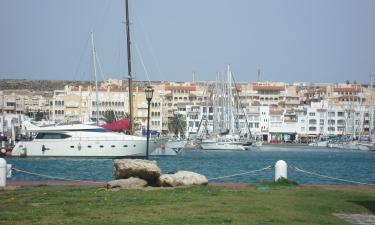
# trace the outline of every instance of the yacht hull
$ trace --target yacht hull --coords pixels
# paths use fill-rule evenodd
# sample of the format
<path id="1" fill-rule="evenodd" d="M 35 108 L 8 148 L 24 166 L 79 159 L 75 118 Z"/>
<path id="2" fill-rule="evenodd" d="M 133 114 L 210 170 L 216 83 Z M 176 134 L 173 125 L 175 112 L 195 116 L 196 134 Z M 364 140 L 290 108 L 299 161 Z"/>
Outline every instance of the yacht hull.
<path id="1" fill-rule="evenodd" d="M 15 146 L 12 152 L 12 156 L 42 157 L 102 157 L 111 158 L 134 157 L 139 157 L 141 158 L 146 156 L 146 140 L 114 140 L 86 141 L 72 140 L 68 142 L 64 141 L 55 140 L 41 141 L 35 140 L 33 141 L 21 141 Z M 153 141 L 149 141 L 149 153 L 159 146 L 159 144 Z"/>
<path id="2" fill-rule="evenodd" d="M 217 142 L 219 143 L 211 143 L 201 144 L 201 148 L 204 150 L 238 150 L 242 151 L 247 149 L 242 145 L 233 144 L 227 143 L 223 143 Z"/>

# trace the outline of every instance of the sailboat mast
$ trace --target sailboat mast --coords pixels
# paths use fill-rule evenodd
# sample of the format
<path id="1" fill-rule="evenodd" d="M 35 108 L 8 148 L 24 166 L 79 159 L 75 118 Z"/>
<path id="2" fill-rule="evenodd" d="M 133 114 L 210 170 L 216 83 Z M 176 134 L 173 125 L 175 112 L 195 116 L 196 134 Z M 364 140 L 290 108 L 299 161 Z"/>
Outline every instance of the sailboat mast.
<path id="1" fill-rule="evenodd" d="M 92 52 L 92 56 L 94 72 L 95 82 L 96 92 L 96 124 L 98 127 L 99 123 L 99 106 L 98 89 L 97 73 L 96 62 L 96 54 L 95 50 L 94 41 L 93 32 L 91 32 L 91 38 Z"/>
<path id="2" fill-rule="evenodd" d="M 227 88 L 228 94 L 228 107 L 229 111 L 228 124 L 228 128 L 230 129 L 231 133 L 234 132 L 234 108 L 233 93 L 232 74 L 231 69 L 229 63 L 227 66 L 227 79 L 228 90 Z"/>
<path id="3" fill-rule="evenodd" d="M 133 125 L 134 124 L 133 121 L 134 116 L 133 109 L 133 103 L 132 84 L 132 79 L 131 60 L 131 49 L 130 32 L 130 28 L 129 13 L 128 0 L 125 0 L 126 21 L 126 25 L 127 43 L 127 54 L 128 74 L 128 82 L 129 106 L 129 112 L 131 129 L 131 133 L 132 135 L 134 130 Z"/>

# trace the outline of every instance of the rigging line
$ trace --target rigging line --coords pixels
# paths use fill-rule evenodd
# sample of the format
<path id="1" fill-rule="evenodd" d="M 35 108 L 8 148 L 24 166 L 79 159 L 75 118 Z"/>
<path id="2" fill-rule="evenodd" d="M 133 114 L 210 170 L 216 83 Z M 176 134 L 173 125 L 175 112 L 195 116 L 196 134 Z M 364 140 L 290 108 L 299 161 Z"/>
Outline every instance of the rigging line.
<path id="1" fill-rule="evenodd" d="M 238 103 L 239 101 L 240 108 L 241 108 L 243 113 L 244 113 L 246 124 L 246 126 L 248 129 L 250 137 L 251 137 L 251 129 L 250 129 L 248 121 L 246 112 L 245 112 L 244 108 L 240 99 L 239 93 L 236 86 L 237 83 L 233 75 L 232 74 L 233 83 L 234 81 L 236 93 L 239 100 Z"/>
<path id="2" fill-rule="evenodd" d="M 140 60 L 142 66 L 146 74 L 146 77 L 148 80 L 149 85 L 151 85 L 150 77 L 148 72 L 144 63 L 144 61 L 139 48 L 138 47 L 137 43 L 134 40 L 133 42 L 137 52 L 137 54 Z"/>
<path id="3" fill-rule="evenodd" d="M 375 185 L 375 184 L 368 183 L 362 182 L 353 181 L 339 178 L 337 178 L 325 175 L 320 174 L 313 172 L 307 171 L 299 168 L 295 166 L 290 166 L 290 167 L 295 169 L 296 171 L 308 174 L 317 176 L 330 179 L 335 180 L 351 183 L 359 184 L 364 185 Z"/>
<path id="4" fill-rule="evenodd" d="M 138 15 L 135 12 L 134 18 L 138 21 L 139 21 L 141 29 L 144 34 L 144 35 L 147 45 L 150 49 L 151 55 L 154 61 L 155 61 L 157 72 L 158 72 L 160 76 L 165 78 L 162 73 L 160 68 L 160 64 L 156 57 L 154 49 L 152 45 L 147 31 L 144 25 L 144 24 Z"/>
<path id="5" fill-rule="evenodd" d="M 273 166 L 269 165 L 271 166 L 269 166 L 259 169 L 245 172 L 233 174 L 231 175 L 222 176 L 220 177 L 210 178 L 207 180 L 215 180 L 224 178 L 228 178 L 232 177 L 245 175 L 247 174 L 259 172 L 273 168 Z"/>
<path id="6" fill-rule="evenodd" d="M 18 169 L 13 167 L 12 170 L 23 173 L 27 174 L 32 175 L 38 176 L 46 178 L 62 180 L 68 181 L 81 182 L 100 183 L 104 183 L 102 182 L 94 181 L 78 180 L 66 178 L 54 176 L 47 175 L 33 172 L 25 171 L 27 170 Z"/>
<path id="7" fill-rule="evenodd" d="M 82 51 L 79 59 L 78 64 L 75 71 L 75 76 L 73 77 L 77 78 L 78 76 L 78 74 L 80 67 L 81 66 L 84 55 L 86 52 L 88 44 L 90 39 L 90 35 L 89 35 L 85 43 L 83 51 Z"/>
<path id="8" fill-rule="evenodd" d="M 106 80 L 102 69 L 102 65 L 98 55 L 96 51 L 95 53 L 96 59 L 98 64 L 100 73 L 103 80 L 104 82 Z"/>
<path id="9" fill-rule="evenodd" d="M 104 21 L 106 16 L 107 16 L 108 12 L 109 11 L 112 0 L 108 0 L 107 3 L 106 7 L 105 7 L 102 15 L 100 20 L 99 21 L 95 20 L 93 20 L 90 27 L 92 32 L 95 32 L 95 27 L 97 27 L 97 25 L 102 25 Z M 101 9 L 103 9 L 102 7 Z M 93 11 L 92 13 L 94 13 Z M 97 16 L 96 18 L 98 18 Z"/>
<path id="10" fill-rule="evenodd" d="M 123 36 L 122 36 L 125 31 L 122 31 L 119 40 L 120 40 L 117 48 L 118 52 L 117 57 L 115 61 L 115 68 L 121 73 L 121 71 L 126 70 L 124 66 L 124 68 L 122 68 L 123 63 L 121 62 L 126 61 L 123 57 L 122 53 L 126 52 L 126 50 L 124 50 L 125 46 L 125 42 L 122 40 Z M 123 76 L 120 74 L 119 74 L 121 78 Z M 126 73 L 125 71 L 124 73 Z"/>

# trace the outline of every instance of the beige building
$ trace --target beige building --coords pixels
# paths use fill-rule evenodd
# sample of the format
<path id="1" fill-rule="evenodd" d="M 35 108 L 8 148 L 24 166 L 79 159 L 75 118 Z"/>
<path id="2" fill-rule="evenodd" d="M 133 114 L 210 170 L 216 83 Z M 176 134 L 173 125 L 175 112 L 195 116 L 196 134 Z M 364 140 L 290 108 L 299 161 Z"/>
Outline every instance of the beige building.
<path id="1" fill-rule="evenodd" d="M 327 109 L 327 119 L 330 110 L 338 112 L 336 108 L 343 108 L 347 111 L 354 111 L 361 107 L 365 108 L 370 116 L 362 115 L 367 120 L 357 122 L 353 118 L 353 124 L 358 123 L 365 127 L 370 119 L 375 102 L 373 90 L 369 85 L 350 84 L 346 83 L 336 84 L 310 84 L 302 83 L 288 84 L 281 82 L 254 82 L 236 84 L 236 91 L 246 112 L 249 122 L 254 128 L 266 133 L 268 125 L 277 129 L 280 122 L 277 118 L 284 118 L 284 122 L 293 123 L 298 122 L 303 117 L 298 110 L 313 103 L 324 101 L 329 105 Z M 119 119 L 129 114 L 129 99 L 127 85 L 117 80 L 109 80 L 101 84 L 98 93 L 93 86 L 66 86 L 64 90 L 56 90 L 52 93 L 38 93 L 30 91 L 0 91 L 0 114 L 23 114 L 40 111 L 49 114 L 49 120 L 65 122 L 76 121 L 87 122 L 97 117 L 102 118 L 106 111 L 112 110 Z M 150 129 L 159 131 L 168 132 L 168 121 L 178 112 L 188 116 L 187 110 L 195 106 L 212 107 L 211 98 L 213 83 L 169 82 L 151 82 L 154 91 L 154 95 L 151 103 L 150 120 Z M 147 119 L 147 104 L 144 89 L 148 83 L 136 82 L 133 88 L 133 107 L 135 124 L 138 129 L 146 129 Z M 98 111 L 96 107 L 96 92 L 98 96 Z M 262 112 L 262 107 L 267 107 L 269 112 Z M 342 124 L 342 119 L 338 119 L 334 122 Z M 327 120 L 324 126 L 334 120 Z"/>
<path id="2" fill-rule="evenodd" d="M 14 90 L 10 91 L 0 91 L 0 114 L 23 114 L 41 112 L 48 114 L 48 110 L 49 100 L 50 94 L 45 92 L 36 92 L 24 90 Z"/>

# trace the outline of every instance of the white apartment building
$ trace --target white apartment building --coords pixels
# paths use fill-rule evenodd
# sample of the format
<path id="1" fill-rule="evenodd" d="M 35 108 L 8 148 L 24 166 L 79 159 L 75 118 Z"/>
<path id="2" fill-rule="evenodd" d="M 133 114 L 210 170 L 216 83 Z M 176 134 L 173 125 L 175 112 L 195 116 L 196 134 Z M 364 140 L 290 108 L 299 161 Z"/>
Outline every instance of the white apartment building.
<path id="1" fill-rule="evenodd" d="M 319 85 L 303 84 L 288 85 L 282 82 L 255 82 L 235 84 L 247 117 L 239 114 L 240 119 L 236 127 L 243 130 L 247 122 L 252 134 L 265 140 L 270 141 L 294 140 L 302 137 L 313 138 L 323 134 L 329 134 L 333 135 L 346 134 L 355 136 L 374 134 L 374 115 L 375 97 L 370 86 L 354 84 L 323 84 Z M 150 129 L 168 133 L 168 121 L 176 113 L 183 114 L 186 118 L 186 132 L 191 134 L 197 132 L 199 127 L 203 125 L 208 129 L 213 129 L 214 125 L 213 107 L 208 106 L 212 104 L 210 99 L 212 86 L 208 83 L 154 82 L 152 85 L 155 91 L 151 104 L 150 121 Z M 80 121 L 85 122 L 97 117 L 95 87 L 75 87 L 71 86 L 61 90 L 56 90 L 51 94 L 46 96 L 28 91 L 24 93 L 14 93 L 7 91 L 0 91 L 0 114 L 22 114 L 40 111 L 49 113 L 49 119 L 55 121 Z M 112 110 L 120 117 L 129 112 L 128 93 L 126 88 L 121 89 L 119 81 L 110 81 L 102 85 L 98 92 L 98 115 L 100 119 L 107 110 Z M 146 127 L 147 121 L 147 102 L 145 98 L 143 87 L 134 87 L 133 96 L 134 114 L 137 125 L 142 128 Z"/>

